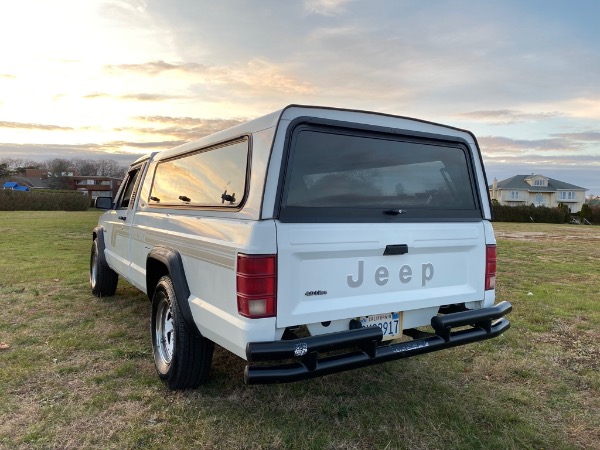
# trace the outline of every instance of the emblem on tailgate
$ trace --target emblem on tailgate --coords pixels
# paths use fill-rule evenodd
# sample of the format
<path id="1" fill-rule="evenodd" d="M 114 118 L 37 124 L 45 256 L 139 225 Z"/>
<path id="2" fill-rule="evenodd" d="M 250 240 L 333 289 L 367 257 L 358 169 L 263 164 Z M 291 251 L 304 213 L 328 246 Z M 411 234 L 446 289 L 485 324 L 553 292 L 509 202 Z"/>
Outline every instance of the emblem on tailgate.
<path id="1" fill-rule="evenodd" d="M 358 271 L 357 275 L 349 274 L 347 277 L 347 283 L 349 287 L 355 288 L 361 286 L 364 281 L 364 260 L 358 260 Z M 377 285 L 382 286 L 386 285 L 390 279 L 390 270 L 384 266 L 380 266 L 375 269 L 374 276 L 374 280 Z M 412 266 L 405 264 L 399 268 L 397 274 L 399 281 L 403 284 L 407 284 L 411 282 L 414 276 Z M 434 267 L 432 263 L 423 263 L 421 266 L 421 286 L 424 287 L 427 283 L 433 279 L 434 273 Z"/>
<path id="2" fill-rule="evenodd" d="M 305 296 L 315 296 L 326 295 L 327 293 L 327 291 L 321 290 L 314 290 L 312 291 L 307 291 L 305 292 Z"/>

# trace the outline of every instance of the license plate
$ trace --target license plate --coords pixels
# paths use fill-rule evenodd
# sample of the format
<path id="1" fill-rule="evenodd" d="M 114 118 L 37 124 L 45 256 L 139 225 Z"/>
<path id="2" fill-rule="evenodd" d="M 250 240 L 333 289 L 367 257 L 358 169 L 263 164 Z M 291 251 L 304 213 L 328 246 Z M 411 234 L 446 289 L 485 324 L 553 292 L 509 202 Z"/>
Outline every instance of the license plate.
<path id="1" fill-rule="evenodd" d="M 377 326 L 382 330 L 383 336 L 383 340 L 391 340 L 400 337 L 402 330 L 402 326 L 400 313 L 394 312 L 395 313 L 378 314 L 370 316 L 360 317 L 359 319 L 363 327 Z"/>

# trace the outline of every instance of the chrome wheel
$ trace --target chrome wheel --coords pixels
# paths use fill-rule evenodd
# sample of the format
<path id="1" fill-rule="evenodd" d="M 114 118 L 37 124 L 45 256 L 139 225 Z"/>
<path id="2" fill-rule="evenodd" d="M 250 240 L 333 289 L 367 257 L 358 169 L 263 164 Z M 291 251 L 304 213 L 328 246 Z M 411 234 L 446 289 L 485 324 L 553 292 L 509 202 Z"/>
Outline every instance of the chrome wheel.
<path id="1" fill-rule="evenodd" d="M 156 320 L 155 345 L 159 357 L 165 365 L 170 365 L 172 360 L 175 343 L 174 320 L 172 310 L 167 298 L 163 297 L 160 301 L 156 311 Z"/>
<path id="2" fill-rule="evenodd" d="M 159 378 L 165 382 L 170 389 L 182 389 L 195 388 L 206 380 L 211 364 L 214 345 L 211 341 L 203 337 L 198 330 L 189 330 L 182 317 L 171 277 L 165 274 L 158 282 L 152 296 L 152 311 L 150 328 L 152 340 L 154 362 Z"/>
<path id="3" fill-rule="evenodd" d="M 95 289 L 97 282 L 98 273 L 97 264 L 97 252 L 94 247 L 91 257 L 90 270 L 90 282 L 92 289 Z"/>

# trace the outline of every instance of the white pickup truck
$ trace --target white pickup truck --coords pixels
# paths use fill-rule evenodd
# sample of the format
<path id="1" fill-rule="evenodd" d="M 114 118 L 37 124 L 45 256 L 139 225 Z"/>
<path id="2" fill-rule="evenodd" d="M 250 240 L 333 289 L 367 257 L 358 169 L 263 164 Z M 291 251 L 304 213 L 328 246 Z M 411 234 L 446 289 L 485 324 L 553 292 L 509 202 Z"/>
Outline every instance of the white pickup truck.
<path id="1" fill-rule="evenodd" d="M 416 355 L 496 337 L 511 326 L 505 316 L 511 309 L 510 302 L 495 303 L 496 249 L 486 177 L 478 145 L 471 132 L 424 121 L 378 113 L 308 106 L 290 105 L 282 110 L 180 146 L 140 158 L 129 169 L 116 198 L 97 198 L 96 207 L 106 209 L 93 233 L 90 273 L 92 292 L 98 296 L 114 296 L 119 276 L 146 293 L 152 303 L 151 332 L 157 374 L 172 389 L 195 388 L 207 379 L 215 343 L 248 361 L 244 381 L 249 384 L 291 382 Z"/>

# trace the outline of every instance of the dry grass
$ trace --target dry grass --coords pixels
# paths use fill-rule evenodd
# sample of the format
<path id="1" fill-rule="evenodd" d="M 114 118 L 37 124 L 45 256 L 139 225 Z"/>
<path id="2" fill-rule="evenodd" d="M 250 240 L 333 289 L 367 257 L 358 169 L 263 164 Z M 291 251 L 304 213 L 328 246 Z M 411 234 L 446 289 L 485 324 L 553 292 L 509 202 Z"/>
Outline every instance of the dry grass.
<path id="1" fill-rule="evenodd" d="M 209 384 L 195 391 L 168 392 L 154 374 L 149 341 L 149 302 L 131 286 L 121 281 L 114 299 L 95 299 L 88 290 L 87 271 L 90 231 L 98 216 L 96 212 L 78 213 L 0 213 L 0 337 L 9 348 L 0 351 L 0 449 L 150 448 L 363 449 L 511 448 L 584 449 L 600 448 L 600 288 L 600 227 L 523 224 L 495 224 L 499 241 L 498 299 L 513 301 L 512 328 L 503 337 L 487 342 L 295 384 L 247 387 L 242 384 L 243 360 L 217 348 Z"/>

